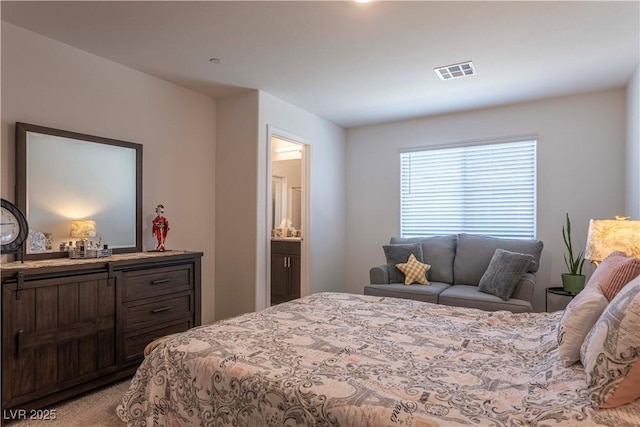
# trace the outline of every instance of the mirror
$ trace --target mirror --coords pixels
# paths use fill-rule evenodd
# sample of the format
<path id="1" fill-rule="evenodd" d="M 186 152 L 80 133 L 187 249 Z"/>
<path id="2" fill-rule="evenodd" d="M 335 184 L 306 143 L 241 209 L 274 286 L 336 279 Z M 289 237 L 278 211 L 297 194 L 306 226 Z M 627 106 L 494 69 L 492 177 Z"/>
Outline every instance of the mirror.
<path id="1" fill-rule="evenodd" d="M 16 205 L 25 214 L 31 232 L 26 247 L 26 259 L 64 257 L 68 256 L 62 245 L 79 240 L 77 233 L 71 233 L 71 223 L 75 220 L 89 220 L 93 225 L 88 237 L 102 245 L 106 244 L 115 253 L 142 251 L 142 145 L 133 143 L 16 122 Z"/>
<path id="2" fill-rule="evenodd" d="M 291 188 L 289 195 L 289 210 L 291 217 L 292 222 L 292 226 L 297 229 L 301 229 L 301 186 L 295 186 Z"/>
<path id="3" fill-rule="evenodd" d="M 287 179 L 284 177 L 273 175 L 272 180 L 272 229 L 279 227 L 283 220 L 286 220 L 286 213 L 287 205 L 286 201 L 287 189 Z"/>
<path id="4" fill-rule="evenodd" d="M 272 229 L 283 227 L 289 227 L 299 230 L 301 227 L 301 159 L 295 159 L 291 160 L 272 161 Z"/>
<path id="5" fill-rule="evenodd" d="M 294 237 L 301 238 L 302 182 L 302 144 L 272 136 L 271 141 L 272 205 L 271 237 L 277 239 Z"/>

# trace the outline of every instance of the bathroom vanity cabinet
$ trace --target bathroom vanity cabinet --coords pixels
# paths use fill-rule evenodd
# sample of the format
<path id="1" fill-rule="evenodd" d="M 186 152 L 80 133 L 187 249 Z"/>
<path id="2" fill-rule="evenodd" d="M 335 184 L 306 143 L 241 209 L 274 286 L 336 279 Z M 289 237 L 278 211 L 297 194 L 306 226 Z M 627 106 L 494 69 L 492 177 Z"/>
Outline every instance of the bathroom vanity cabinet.
<path id="1" fill-rule="evenodd" d="M 301 267 L 301 240 L 272 240 L 271 245 L 271 304 L 277 304 L 295 299 L 300 297 Z"/>

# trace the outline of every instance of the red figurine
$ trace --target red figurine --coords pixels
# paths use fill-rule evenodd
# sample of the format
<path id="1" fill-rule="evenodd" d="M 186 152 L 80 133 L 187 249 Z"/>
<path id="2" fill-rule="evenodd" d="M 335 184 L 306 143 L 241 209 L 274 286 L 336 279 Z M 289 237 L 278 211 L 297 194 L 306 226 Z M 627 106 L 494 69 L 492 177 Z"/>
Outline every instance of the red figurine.
<path id="1" fill-rule="evenodd" d="M 164 246 L 167 233 L 169 229 L 169 223 L 167 219 L 163 216 L 164 211 L 164 207 L 161 203 L 155 210 L 157 215 L 153 220 L 152 233 L 156 238 L 158 242 L 157 246 L 155 251 L 165 251 L 165 246 Z"/>

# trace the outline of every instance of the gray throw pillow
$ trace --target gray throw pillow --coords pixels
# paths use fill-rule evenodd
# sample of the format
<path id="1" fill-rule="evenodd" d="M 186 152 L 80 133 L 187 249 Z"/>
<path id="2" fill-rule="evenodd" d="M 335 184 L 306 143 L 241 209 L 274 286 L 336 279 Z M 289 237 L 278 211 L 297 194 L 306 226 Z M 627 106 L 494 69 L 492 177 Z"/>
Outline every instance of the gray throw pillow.
<path id="1" fill-rule="evenodd" d="M 412 243 L 410 244 L 398 244 L 384 245 L 383 248 L 386 258 L 389 274 L 389 283 L 404 283 L 405 279 L 405 274 L 394 266 L 399 263 L 405 263 L 408 261 L 410 254 L 413 254 L 419 262 L 424 262 L 421 243 Z"/>
<path id="2" fill-rule="evenodd" d="M 532 255 L 508 251 L 501 249 L 496 249 L 494 254 L 487 269 L 481 278 L 478 287 L 479 291 L 495 295 L 506 301 L 510 298 L 522 276 L 529 269 L 532 262 L 534 262 Z"/>

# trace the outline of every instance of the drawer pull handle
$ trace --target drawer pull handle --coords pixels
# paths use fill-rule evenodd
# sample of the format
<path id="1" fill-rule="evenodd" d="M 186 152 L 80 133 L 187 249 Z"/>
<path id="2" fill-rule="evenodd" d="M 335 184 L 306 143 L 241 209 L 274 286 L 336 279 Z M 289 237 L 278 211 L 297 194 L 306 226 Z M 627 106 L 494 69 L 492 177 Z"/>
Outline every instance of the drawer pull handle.
<path id="1" fill-rule="evenodd" d="M 166 278 L 162 279 L 159 279 L 151 281 L 151 283 L 152 285 L 165 283 L 170 282 L 170 279 Z"/>
<path id="2" fill-rule="evenodd" d="M 166 311 L 170 309 L 172 307 L 167 306 L 159 308 L 155 309 L 154 308 L 151 312 L 153 313 L 157 313 Z"/>

